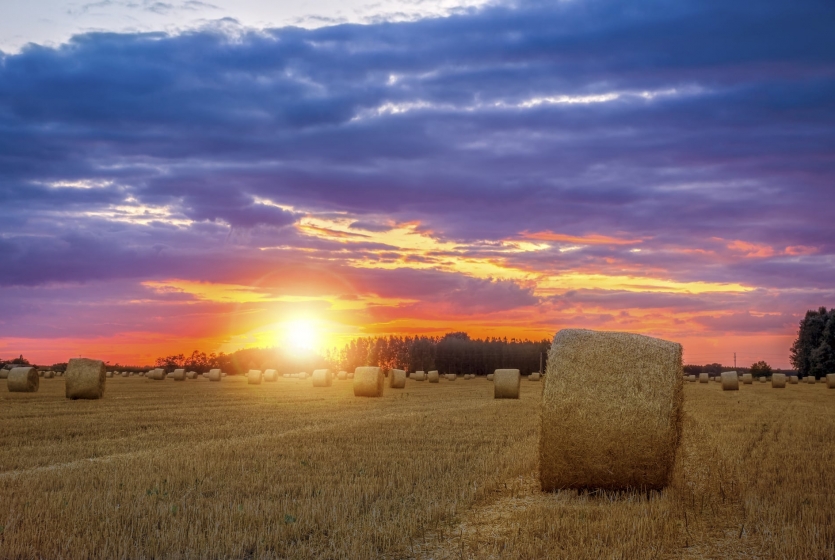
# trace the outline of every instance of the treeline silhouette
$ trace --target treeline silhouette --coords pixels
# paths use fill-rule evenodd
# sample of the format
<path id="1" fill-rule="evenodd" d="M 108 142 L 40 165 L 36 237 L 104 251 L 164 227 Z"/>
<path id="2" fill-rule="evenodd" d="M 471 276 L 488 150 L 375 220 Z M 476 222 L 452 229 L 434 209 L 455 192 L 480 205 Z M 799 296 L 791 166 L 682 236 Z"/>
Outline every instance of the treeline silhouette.
<path id="1" fill-rule="evenodd" d="M 800 323 L 797 337 L 791 348 L 790 355 L 791 364 L 797 369 L 801 377 L 810 376 L 820 378 L 835 371 L 835 308 L 827 311 L 826 307 L 821 307 L 817 310 L 809 310 Z"/>

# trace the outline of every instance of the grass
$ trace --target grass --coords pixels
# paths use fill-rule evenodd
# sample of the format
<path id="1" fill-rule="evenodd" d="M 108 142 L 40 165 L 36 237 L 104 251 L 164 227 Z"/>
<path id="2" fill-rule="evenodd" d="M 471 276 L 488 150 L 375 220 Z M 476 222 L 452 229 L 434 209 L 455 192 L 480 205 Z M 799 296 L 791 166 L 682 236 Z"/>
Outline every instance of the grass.
<path id="1" fill-rule="evenodd" d="M 490 382 L 426 384 L 409 380 L 405 390 L 388 390 L 381 399 L 354 399 L 351 381 L 337 381 L 329 388 L 311 388 L 311 380 L 279 379 L 276 383 L 248 386 L 245 378 L 222 381 L 151 382 L 141 378 L 109 378 L 103 401 L 70 401 L 63 398 L 63 379 L 42 380 L 39 394 L 0 393 L 0 558 L 751 558 L 835 558 L 835 447 L 833 443 L 835 392 L 822 385 L 794 385 L 778 391 L 767 385 L 742 386 L 738 392 L 723 392 L 719 384 L 686 384 L 684 437 L 671 487 L 651 494 L 557 492 L 544 495 L 536 490 L 538 411 L 542 384 L 522 384 L 520 400 L 494 400 Z"/>

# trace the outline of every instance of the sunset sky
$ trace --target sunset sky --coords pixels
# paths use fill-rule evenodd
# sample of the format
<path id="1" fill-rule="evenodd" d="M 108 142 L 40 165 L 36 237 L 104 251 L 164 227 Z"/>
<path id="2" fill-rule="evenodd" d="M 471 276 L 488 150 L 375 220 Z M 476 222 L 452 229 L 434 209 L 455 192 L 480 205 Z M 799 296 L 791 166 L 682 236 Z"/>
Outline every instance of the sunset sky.
<path id="1" fill-rule="evenodd" d="M 682 342 L 688 363 L 750 364 L 760 359 L 788 368 L 788 350 L 805 310 L 835 303 L 835 6 L 830 0 L 633 2 L 586 0 L 535 2 L 302 2 L 296 3 L 109 0 L 94 2 L 4 1 L 0 17 L 0 359 L 22 355 L 42 364 L 82 355 L 141 366 L 162 355 L 283 344 L 307 338 L 320 349 L 340 345 L 356 335 L 437 334 L 463 329 L 473 335 L 546 339 L 565 326 L 636 332 Z"/>

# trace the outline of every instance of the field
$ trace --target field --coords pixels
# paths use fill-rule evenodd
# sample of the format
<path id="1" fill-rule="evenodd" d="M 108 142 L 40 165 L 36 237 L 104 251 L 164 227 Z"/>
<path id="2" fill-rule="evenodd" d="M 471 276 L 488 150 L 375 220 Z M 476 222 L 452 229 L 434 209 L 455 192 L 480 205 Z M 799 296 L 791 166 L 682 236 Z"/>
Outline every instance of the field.
<path id="1" fill-rule="evenodd" d="M 672 485 L 661 493 L 540 493 L 536 481 L 541 383 L 523 381 L 521 400 L 493 400 L 491 383 L 483 379 L 432 384 L 409 381 L 405 390 L 387 389 L 383 399 L 354 399 L 350 381 L 334 381 L 334 387 L 312 389 L 310 380 L 285 379 L 252 387 L 241 379 L 154 382 L 135 377 L 109 379 L 103 401 L 70 401 L 63 398 L 63 379 L 42 379 L 38 394 L 0 393 L 0 558 L 573 558 L 835 558 L 835 390 L 801 384 L 776 391 L 767 384 L 742 386 L 739 392 L 723 392 L 718 384 L 686 384 L 684 434 Z"/>

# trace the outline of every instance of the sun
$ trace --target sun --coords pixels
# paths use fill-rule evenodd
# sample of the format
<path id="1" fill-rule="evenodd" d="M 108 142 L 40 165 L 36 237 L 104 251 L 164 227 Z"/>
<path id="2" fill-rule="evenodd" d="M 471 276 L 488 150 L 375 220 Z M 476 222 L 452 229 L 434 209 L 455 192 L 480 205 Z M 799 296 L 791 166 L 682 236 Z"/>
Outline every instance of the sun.
<path id="1" fill-rule="evenodd" d="M 300 319 L 292 321 L 286 324 L 285 329 L 285 339 L 288 346 L 294 350 L 310 350 L 315 348 L 319 341 L 318 331 L 312 321 Z"/>

